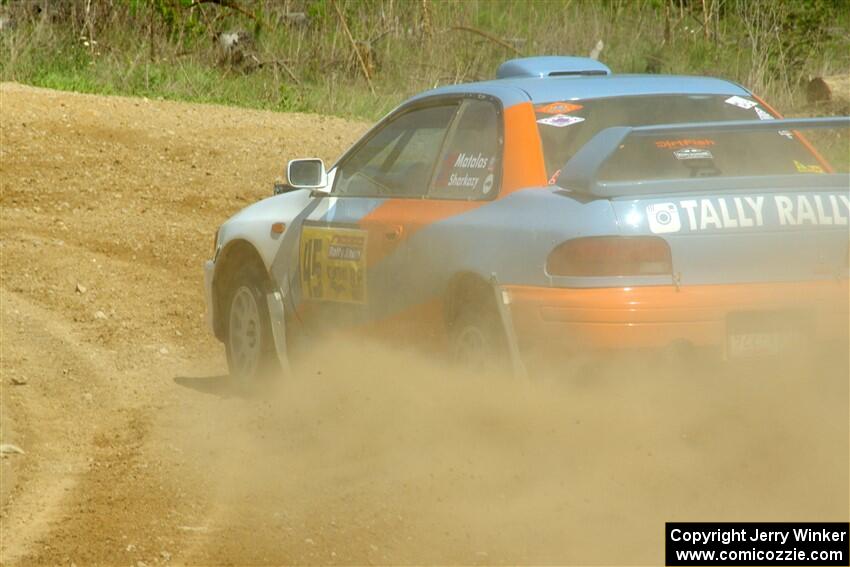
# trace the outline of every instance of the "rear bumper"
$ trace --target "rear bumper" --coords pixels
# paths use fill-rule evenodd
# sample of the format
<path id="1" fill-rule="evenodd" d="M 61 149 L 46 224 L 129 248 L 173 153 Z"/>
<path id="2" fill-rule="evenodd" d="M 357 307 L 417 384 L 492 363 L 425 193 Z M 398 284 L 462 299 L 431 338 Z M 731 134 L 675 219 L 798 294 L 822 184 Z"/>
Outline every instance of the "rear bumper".
<path id="1" fill-rule="evenodd" d="M 577 289 L 505 286 L 510 295 L 511 313 L 520 348 L 524 351 L 550 347 L 560 350 L 601 350 L 656 349 L 684 343 L 697 347 L 726 347 L 727 322 L 730 315 L 746 312 L 792 311 L 803 315 L 807 321 L 806 336 L 815 342 L 848 341 L 848 280 L 832 281 L 719 285 L 671 286 Z"/>

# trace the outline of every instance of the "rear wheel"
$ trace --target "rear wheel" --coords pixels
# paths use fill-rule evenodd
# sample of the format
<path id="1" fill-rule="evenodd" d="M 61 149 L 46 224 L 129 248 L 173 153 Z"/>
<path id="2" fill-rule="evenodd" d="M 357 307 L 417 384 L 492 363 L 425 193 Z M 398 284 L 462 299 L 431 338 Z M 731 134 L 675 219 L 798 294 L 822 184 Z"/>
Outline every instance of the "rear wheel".
<path id="1" fill-rule="evenodd" d="M 228 310 L 227 319 L 228 325 L 225 343 L 228 365 L 231 377 L 242 385 L 251 386 L 280 369 L 277 359 L 268 311 L 259 275 L 252 269 L 246 269 L 237 275 L 230 287 L 227 302 Z"/>
<path id="2" fill-rule="evenodd" d="M 452 326 L 452 358 L 462 368 L 476 372 L 493 372 L 504 368 L 508 360 L 507 351 L 507 346 L 499 315 L 492 301 L 479 300 L 470 302 L 463 306 Z"/>

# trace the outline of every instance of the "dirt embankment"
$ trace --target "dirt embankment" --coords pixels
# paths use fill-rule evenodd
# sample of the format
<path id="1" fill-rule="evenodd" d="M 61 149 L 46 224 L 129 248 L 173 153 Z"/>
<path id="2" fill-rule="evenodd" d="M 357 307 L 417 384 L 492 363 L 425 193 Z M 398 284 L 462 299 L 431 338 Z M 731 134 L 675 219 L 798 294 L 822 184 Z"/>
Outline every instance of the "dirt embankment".
<path id="1" fill-rule="evenodd" d="M 283 381 L 263 399 L 244 399 L 228 387 L 221 348 L 204 330 L 200 264 L 210 251 L 215 227 L 237 209 L 270 193 L 272 181 L 290 157 L 317 155 L 330 162 L 368 126 L 344 120 L 135 99 L 76 95 L 7 84 L 0 86 L 0 252 L 2 256 L 1 438 L 25 450 L 2 459 L 0 562 L 8 564 L 435 563 L 660 563 L 664 520 L 845 520 L 848 513 L 848 401 L 846 360 L 764 370 L 693 369 L 685 375 L 626 364 L 589 376 L 575 372 L 562 380 L 528 383 L 460 374 L 414 353 L 389 352 L 377 345 L 329 345 L 305 363 L 298 377 Z"/>

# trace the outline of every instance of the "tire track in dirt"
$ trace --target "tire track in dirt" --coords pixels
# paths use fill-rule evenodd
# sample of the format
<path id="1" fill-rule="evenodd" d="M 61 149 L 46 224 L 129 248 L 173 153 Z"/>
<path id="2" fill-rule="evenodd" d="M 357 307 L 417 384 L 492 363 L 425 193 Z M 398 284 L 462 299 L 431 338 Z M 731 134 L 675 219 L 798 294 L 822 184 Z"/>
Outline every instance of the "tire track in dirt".
<path id="1" fill-rule="evenodd" d="M 271 193 L 272 180 L 283 171 L 285 159 L 303 151 L 331 160 L 364 129 L 363 125 L 336 119 L 127 98 L 75 94 L 0 83 L 0 301 L 3 305 L 3 355 L 0 365 L 3 441 L 20 444 L 27 454 L 3 459 L 0 563 L 166 563 L 199 534 L 188 529 L 205 522 L 210 504 L 203 462 L 185 463 L 178 432 L 161 424 L 165 416 L 182 410 L 169 404 L 194 403 L 196 395 L 174 385 L 173 376 L 223 367 L 220 349 L 204 328 L 201 263 L 208 254 L 216 225 L 243 206 Z M 31 380 L 26 386 L 11 386 L 11 377 L 26 374 Z"/>
<path id="2" fill-rule="evenodd" d="M 177 529 L 182 505 L 181 478 L 168 475 L 174 464 L 162 456 L 162 447 L 148 447 L 151 423 L 162 402 L 140 395 L 120 382 L 149 379 L 147 373 L 126 373 L 114 365 L 114 354 L 79 340 L 71 324 L 3 289 L 3 366 L 16 362 L 14 373 L 28 376 L 28 382 L 3 399 L 3 408 L 15 407 L 17 423 L 21 423 L 20 442 L 27 454 L 3 461 L 4 468 L 18 467 L 15 476 L 22 480 L 10 488 L 2 509 L 3 536 L 0 552 L 4 564 L 80 564 L 113 563 L 119 558 L 151 564 L 166 563 L 174 549 L 182 548 L 182 533 Z"/>
<path id="3" fill-rule="evenodd" d="M 68 503 L 82 478 L 89 471 L 94 431 L 107 425 L 86 419 L 94 403 L 109 405 L 110 390 L 105 387 L 106 375 L 114 370 L 104 366 L 104 357 L 92 356 L 92 348 L 81 344 L 74 336 L 70 326 L 19 296 L 3 289 L 2 320 L 4 383 L 11 373 L 26 378 L 26 384 L 11 390 L 4 388 L 3 409 L 14 408 L 22 444 L 27 454 L 3 460 L 4 468 L 19 468 L 14 477 L 22 480 L 15 486 L 4 486 L 9 492 L 3 506 L 2 519 L 4 532 L 14 537 L 4 537 L 0 543 L 0 556 L 5 562 L 13 563 L 35 551 L 35 544 L 45 538 L 55 526 L 63 522 L 68 512 Z"/>

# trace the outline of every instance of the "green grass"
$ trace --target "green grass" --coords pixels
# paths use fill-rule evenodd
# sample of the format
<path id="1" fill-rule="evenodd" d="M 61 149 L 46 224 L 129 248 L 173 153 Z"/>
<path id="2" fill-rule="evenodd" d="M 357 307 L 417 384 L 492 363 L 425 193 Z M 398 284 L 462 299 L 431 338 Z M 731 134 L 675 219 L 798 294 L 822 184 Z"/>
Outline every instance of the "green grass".
<path id="1" fill-rule="evenodd" d="M 237 11 L 209 3 L 190 9 L 186 0 L 117 0 L 92 3 L 98 9 L 85 13 L 86 0 L 55 0 L 54 10 L 34 15 L 21 0 L 0 0 L 1 8 L 15 19 L 16 27 L 0 34 L 0 78 L 39 86 L 92 93 L 117 94 L 225 104 L 282 111 L 300 111 L 370 119 L 378 118 L 409 95 L 439 84 L 492 78 L 500 62 L 518 55 L 510 48 L 455 26 L 472 27 L 517 47 L 523 55 L 558 54 L 587 55 L 600 38 L 605 44 L 601 59 L 617 72 L 655 72 L 720 76 L 738 81 L 792 114 L 806 113 L 803 85 L 809 76 L 850 72 L 850 6 L 842 0 L 711 0 L 683 3 L 670 0 L 337 0 L 355 39 L 371 44 L 373 95 L 331 1 L 240 0 L 239 5 L 254 15 L 251 19 Z M 247 53 L 265 64 L 258 66 L 225 63 L 212 37 L 220 31 L 251 30 L 256 40 Z M 292 11 L 306 11 L 311 19 L 310 26 L 288 26 L 280 14 L 286 5 Z"/>

